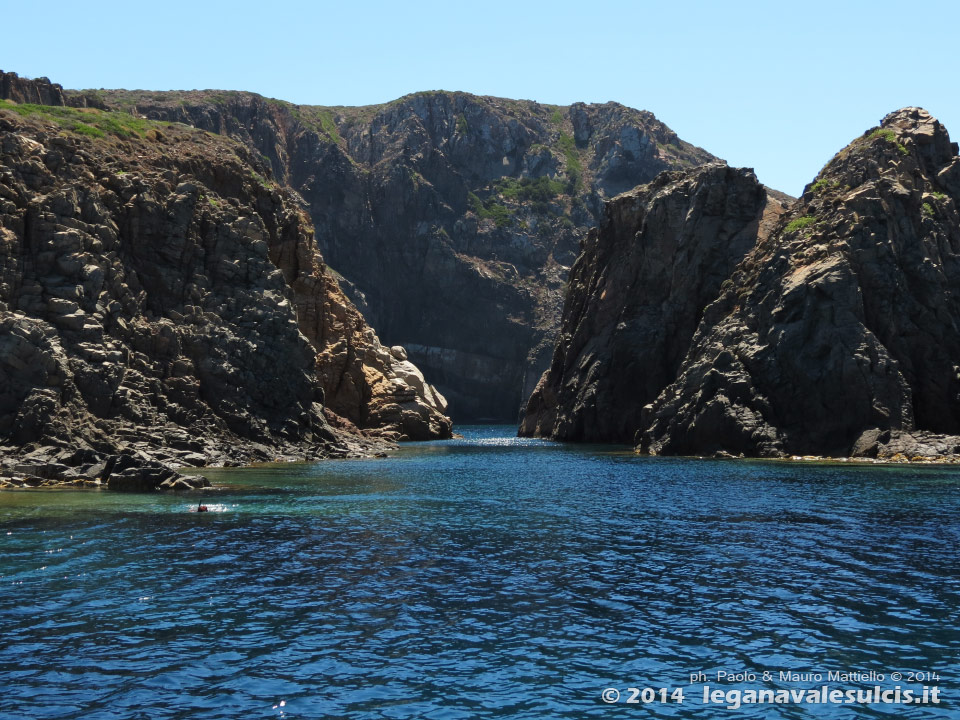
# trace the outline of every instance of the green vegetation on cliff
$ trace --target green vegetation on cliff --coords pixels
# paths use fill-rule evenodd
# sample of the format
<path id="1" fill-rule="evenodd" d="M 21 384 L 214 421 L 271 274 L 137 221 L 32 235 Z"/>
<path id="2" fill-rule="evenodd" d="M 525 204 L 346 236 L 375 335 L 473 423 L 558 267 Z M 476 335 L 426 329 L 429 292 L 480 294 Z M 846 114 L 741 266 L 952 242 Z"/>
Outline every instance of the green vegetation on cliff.
<path id="1" fill-rule="evenodd" d="M 495 183 L 495 187 L 502 197 L 522 202 L 546 202 L 563 193 L 566 187 L 564 183 L 543 176 L 535 179 L 529 178 L 518 179 L 510 177 L 502 178 Z"/>
<path id="2" fill-rule="evenodd" d="M 574 138 L 564 133 L 560 133 L 558 144 L 566 159 L 566 166 L 570 192 L 576 192 L 580 187 L 583 168 L 579 153 Z"/>
<path id="3" fill-rule="evenodd" d="M 651 114 L 614 103 L 561 106 L 443 91 L 415 93 L 387 103 L 362 107 L 296 105 L 243 92 L 197 91 L 166 93 L 106 90 L 90 96 L 65 91 L 65 102 L 108 107 L 225 134 L 271 162 L 273 180 L 296 191 L 310 210 L 320 250 L 351 282 L 350 289 L 386 340 L 408 344 L 413 360 L 446 383 L 442 388 L 461 418 L 510 419 L 549 361 L 551 336 L 557 327 L 564 279 L 577 254 L 580 240 L 599 220 L 603 201 L 653 179 L 662 171 L 715 160 L 711 154 L 683 142 Z M 472 301 L 464 305 L 465 287 Z M 439 354 L 421 348 L 443 348 Z"/>
<path id="4" fill-rule="evenodd" d="M 894 145 L 895 145 L 900 152 L 905 155 L 909 154 L 909 150 L 902 144 L 898 140 L 896 134 L 892 129 L 886 128 L 881 128 L 873 131 L 867 138 L 871 140 L 878 138 L 881 138 Z"/>
<path id="5" fill-rule="evenodd" d="M 65 130 L 96 138 L 112 135 L 123 138 L 138 137 L 146 137 L 148 131 L 166 127 L 170 123 L 150 121 L 121 112 L 104 111 L 92 108 L 77 108 L 28 104 L 19 104 L 5 100 L 0 100 L 0 109 L 14 112 L 22 117 L 38 117 L 51 121 Z"/>
<path id="6" fill-rule="evenodd" d="M 505 227 L 511 223 L 513 219 L 513 214 L 510 209 L 503 205 L 495 202 L 492 198 L 488 198 L 486 202 L 482 201 L 475 193 L 469 193 L 468 198 L 471 208 L 476 215 L 482 219 L 490 219 L 494 220 L 497 227 Z"/>
<path id="7" fill-rule="evenodd" d="M 807 227 L 815 223 L 817 218 L 807 215 L 805 216 L 799 217 L 793 220 L 786 225 L 784 232 L 789 233 L 798 231 Z"/>

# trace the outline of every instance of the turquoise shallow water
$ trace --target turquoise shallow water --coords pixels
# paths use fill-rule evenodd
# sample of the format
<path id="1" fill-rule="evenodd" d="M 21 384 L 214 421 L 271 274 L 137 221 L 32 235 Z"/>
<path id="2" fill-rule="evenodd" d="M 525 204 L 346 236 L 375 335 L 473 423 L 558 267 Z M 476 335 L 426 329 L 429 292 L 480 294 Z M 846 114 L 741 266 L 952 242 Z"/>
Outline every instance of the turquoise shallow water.
<path id="1" fill-rule="evenodd" d="M 960 472 L 951 469 L 863 467 L 641 458 L 621 450 L 513 439 L 511 427 L 472 427 L 460 441 L 406 445 L 395 458 L 210 472 L 222 489 L 204 496 L 213 513 L 190 513 L 194 496 L 24 491 L 0 493 L 0 718 L 554 718 L 617 717 L 761 718 L 960 717 Z M 690 682 L 689 673 L 704 671 L 712 688 L 812 688 L 824 683 L 790 681 L 715 683 L 716 671 L 854 671 L 890 672 L 939 672 L 941 705 L 746 705 L 735 711 L 702 702 L 702 682 Z M 626 705 L 630 687 L 685 688 L 685 703 Z M 621 702 L 608 706 L 599 695 L 605 687 L 622 691 Z M 870 683 L 830 683 L 834 687 L 873 687 Z"/>

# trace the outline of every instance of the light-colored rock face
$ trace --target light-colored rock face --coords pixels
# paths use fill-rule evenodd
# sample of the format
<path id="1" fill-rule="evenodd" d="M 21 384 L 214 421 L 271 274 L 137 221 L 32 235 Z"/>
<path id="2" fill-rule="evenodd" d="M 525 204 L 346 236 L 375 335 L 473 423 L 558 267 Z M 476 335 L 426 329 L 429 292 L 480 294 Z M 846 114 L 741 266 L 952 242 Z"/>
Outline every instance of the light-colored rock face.
<path id="1" fill-rule="evenodd" d="M 318 350 L 317 360 L 318 374 L 323 386 L 328 409 L 351 424 L 389 439 L 418 440 L 451 437 L 453 424 L 445 415 L 446 407 L 414 364 L 397 356 L 405 355 L 404 348 L 383 346 L 374 332 L 342 292 L 337 282 L 328 272 L 322 275 L 322 290 L 312 288 L 298 299 L 300 327 Z M 305 297 L 320 305 L 320 310 L 307 310 Z"/>
<path id="2" fill-rule="evenodd" d="M 0 444 L 20 447 L 69 444 L 101 455 L 129 451 L 137 443 L 154 458 L 199 454 L 213 461 L 338 454 L 374 446 L 363 438 L 367 428 L 388 437 L 449 437 L 450 424 L 427 385 L 387 388 L 377 378 L 410 363 L 394 358 L 341 292 L 316 250 L 309 221 L 286 192 L 262 178 L 263 167 L 239 144 L 192 129 L 148 123 L 119 137 L 110 131 L 76 133 L 77 121 L 94 130 L 103 117 L 95 111 L 24 117 L 0 107 Z M 331 414 L 331 399 L 340 403 L 335 412 L 353 424 Z M 342 390 L 349 385 L 358 391 L 348 400 Z M 147 481 L 160 480 L 163 473 L 150 473 Z M 383 409 L 395 403 L 398 414 Z"/>
<path id="3" fill-rule="evenodd" d="M 329 409 L 361 428 L 379 429 L 379 434 L 390 439 L 420 440 L 450 437 L 453 423 L 445 416 L 446 402 L 425 380 L 423 375 L 414 364 L 399 357 L 406 357 L 402 347 L 384 347 L 372 329 L 363 325 L 360 316 L 328 275 L 327 280 L 330 311 L 323 315 L 326 323 L 318 335 L 308 330 L 308 335 L 317 337 L 316 343 L 321 349 L 318 362 Z"/>

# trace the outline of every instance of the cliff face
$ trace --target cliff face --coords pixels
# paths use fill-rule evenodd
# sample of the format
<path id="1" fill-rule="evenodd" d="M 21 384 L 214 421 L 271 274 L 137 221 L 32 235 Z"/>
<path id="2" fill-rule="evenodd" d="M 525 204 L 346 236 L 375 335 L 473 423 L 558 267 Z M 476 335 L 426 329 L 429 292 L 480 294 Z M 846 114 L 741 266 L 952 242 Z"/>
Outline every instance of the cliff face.
<path id="1" fill-rule="evenodd" d="M 746 172 L 712 167 L 684 175 L 669 175 L 609 203 L 606 223 L 588 239 L 572 275 L 562 334 L 551 367 L 530 402 L 521 432 L 573 439 L 639 441 L 641 449 L 655 454 L 836 455 L 950 455 L 960 453 L 960 302 L 955 289 L 960 285 L 960 159 L 944 128 L 924 110 L 909 108 L 893 113 L 838 154 L 787 210 Z"/>
<path id="2" fill-rule="evenodd" d="M 805 191 L 768 241 L 759 243 L 731 277 L 721 298 L 708 309 L 676 383 L 664 391 L 650 410 L 642 446 L 656 453 L 699 453 L 717 450 L 754 455 L 805 454 L 872 454 L 910 450 L 910 438 L 922 440 L 919 455 L 955 452 L 956 440 L 930 438 L 930 434 L 960 435 L 960 299 L 956 291 L 960 283 L 960 159 L 944 128 L 924 110 L 909 108 L 893 113 L 838 154 Z"/>
<path id="3" fill-rule="evenodd" d="M 19 103 L 28 103 L 55 106 L 63 106 L 65 103 L 62 86 L 50 82 L 48 78 L 29 79 L 21 78 L 15 73 L 4 72 L 0 69 L 0 99 L 4 99 Z"/>
<path id="4" fill-rule="evenodd" d="M 246 93 L 216 92 L 157 93 L 120 91 L 67 92 L 67 104 L 111 107 L 158 120 L 175 121 L 236 138 L 269 159 L 275 178 L 298 192 L 307 202 L 323 255 L 348 282 L 344 287 L 388 344 L 402 344 L 447 397 L 457 418 L 512 420 L 549 361 L 561 309 L 563 286 L 580 240 L 596 222 L 604 198 L 654 178 L 661 170 L 698 165 L 715 158 L 683 141 L 650 114 L 614 104 L 561 107 L 448 92 L 418 93 L 385 105 L 357 108 L 300 107 Z"/>
<path id="5" fill-rule="evenodd" d="M 308 218 L 288 193 L 264 178 L 265 168 L 242 144 L 192 129 L 91 109 L 0 103 L 0 442 L 6 442 L 4 473 L 15 459 L 29 456 L 56 478 L 69 470 L 49 461 L 58 448 L 71 448 L 62 459 L 90 465 L 110 455 L 175 465 L 290 457 L 314 457 L 376 449 L 375 437 L 442 437 L 451 434 L 443 400 L 408 362 L 384 347 L 342 293 L 318 255 Z"/>
<path id="6" fill-rule="evenodd" d="M 750 171 L 714 164 L 693 171 L 663 173 L 653 182 L 608 201 L 605 218 L 599 229 L 590 232 L 571 273 L 560 334 L 551 365 L 531 397 L 519 433 L 564 440 L 634 443 L 636 433 L 643 428 L 641 413 L 675 377 L 706 306 L 719 295 L 721 284 L 761 237 L 766 235 L 784 208 L 779 199 L 770 196 Z"/>

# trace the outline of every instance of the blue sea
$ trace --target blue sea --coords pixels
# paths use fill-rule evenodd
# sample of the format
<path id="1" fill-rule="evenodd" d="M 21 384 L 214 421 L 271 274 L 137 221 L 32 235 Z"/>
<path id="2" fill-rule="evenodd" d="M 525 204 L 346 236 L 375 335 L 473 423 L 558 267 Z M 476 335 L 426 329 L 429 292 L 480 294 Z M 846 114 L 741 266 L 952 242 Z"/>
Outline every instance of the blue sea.
<path id="1" fill-rule="evenodd" d="M 463 439 L 406 445 L 386 459 L 209 470 L 217 489 L 200 494 L 121 495 L 102 491 L 15 491 L 0 493 L 0 719 L 316 718 L 737 718 L 959 718 L 960 707 L 960 469 L 646 458 L 621 447 L 569 445 L 515 438 L 512 427 L 462 427 Z M 751 690 L 895 689 L 938 689 L 940 703 L 844 702 L 731 703 Z M 862 673 L 861 679 L 828 681 L 828 673 Z M 200 497 L 211 512 L 193 512 Z"/>

